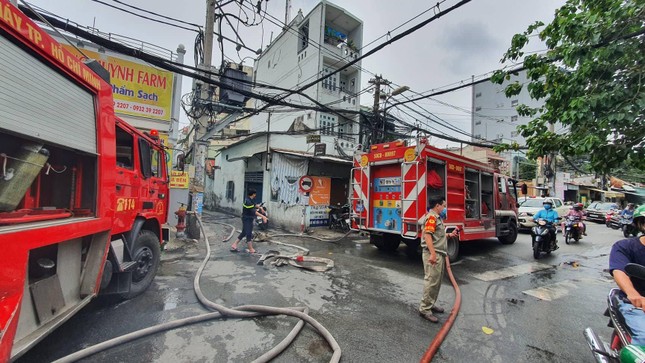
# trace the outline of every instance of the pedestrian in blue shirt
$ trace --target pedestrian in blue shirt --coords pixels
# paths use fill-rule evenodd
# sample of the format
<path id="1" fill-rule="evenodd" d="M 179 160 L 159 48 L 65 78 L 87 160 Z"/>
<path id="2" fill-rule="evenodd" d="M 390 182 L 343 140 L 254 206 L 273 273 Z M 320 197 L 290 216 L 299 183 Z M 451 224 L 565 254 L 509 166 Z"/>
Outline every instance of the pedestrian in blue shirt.
<path id="1" fill-rule="evenodd" d="M 242 220 L 243 226 L 242 231 L 237 238 L 235 242 L 231 245 L 230 250 L 232 252 L 238 252 L 238 245 L 242 238 L 246 238 L 246 241 L 249 253 L 255 253 L 252 243 L 253 235 L 252 236 L 254 221 L 256 216 L 260 216 L 266 224 L 269 219 L 257 211 L 256 205 L 254 200 L 257 194 L 255 189 L 249 189 L 246 197 L 243 203 L 242 214 Z"/>
<path id="2" fill-rule="evenodd" d="M 556 235 L 556 224 L 559 219 L 559 215 L 556 211 L 552 209 L 554 203 L 550 200 L 545 200 L 543 203 L 543 207 L 544 209 L 537 212 L 533 217 L 533 219 L 536 223 L 540 218 L 545 220 L 549 223 L 549 231 L 551 238 L 553 242 L 553 250 L 557 250 L 559 248 L 557 244 Z"/>
<path id="3" fill-rule="evenodd" d="M 619 309 L 623 315 L 626 323 L 629 327 L 632 333 L 632 344 L 641 345 L 645 345 L 645 307 L 645 281 L 636 278 L 632 279 L 625 273 L 625 266 L 629 263 L 634 263 L 645 265 L 645 235 L 621 240 L 615 243 L 612 248 L 609 259 L 609 266 L 610 272 L 621 290 L 624 294 L 619 304 Z M 634 211 L 634 218 L 633 223 L 641 233 L 645 233 L 645 206 L 641 206 Z"/>

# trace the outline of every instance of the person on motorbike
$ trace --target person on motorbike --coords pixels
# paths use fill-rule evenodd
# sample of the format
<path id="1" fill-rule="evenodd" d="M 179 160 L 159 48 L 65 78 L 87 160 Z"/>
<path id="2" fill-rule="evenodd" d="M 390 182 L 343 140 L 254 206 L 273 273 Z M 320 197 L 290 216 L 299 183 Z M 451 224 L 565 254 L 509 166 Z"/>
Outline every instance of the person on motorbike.
<path id="1" fill-rule="evenodd" d="M 628 203 L 626 208 L 622 211 L 621 210 L 620 217 L 622 217 L 627 219 L 631 219 L 634 215 L 635 207 L 634 203 Z"/>
<path id="2" fill-rule="evenodd" d="M 632 280 L 625 272 L 625 266 L 629 263 L 636 263 L 641 265 L 645 265 L 645 234 L 638 237 L 634 237 L 621 240 L 615 243 L 612 247 L 609 259 L 609 270 L 620 289 L 624 294 L 623 298 L 619 303 L 619 309 L 623 316 L 632 333 L 632 344 L 641 345 L 645 345 L 645 307 L 645 280 L 635 279 Z M 645 206 L 642 206 L 634 211 L 634 224 L 640 232 L 645 233 Z"/>
<path id="3" fill-rule="evenodd" d="M 549 226 L 549 231 L 551 238 L 553 242 L 553 250 L 557 250 L 559 248 L 557 244 L 556 235 L 556 229 L 555 225 L 560 218 L 557 212 L 552 209 L 553 205 L 553 202 L 549 200 L 545 200 L 543 203 L 543 209 L 539 211 L 533 216 L 533 219 L 536 223 L 539 219 L 543 219 L 550 223 Z"/>
<path id="4" fill-rule="evenodd" d="M 580 228 L 582 235 L 586 236 L 586 227 L 582 220 L 585 216 L 583 210 L 582 212 L 583 204 L 581 203 L 576 203 L 578 204 L 574 204 L 572 209 L 565 215 L 565 219 L 562 222 L 562 231 L 564 231 L 565 230 L 566 218 L 572 216 L 578 218 L 579 220 L 578 224 Z"/>

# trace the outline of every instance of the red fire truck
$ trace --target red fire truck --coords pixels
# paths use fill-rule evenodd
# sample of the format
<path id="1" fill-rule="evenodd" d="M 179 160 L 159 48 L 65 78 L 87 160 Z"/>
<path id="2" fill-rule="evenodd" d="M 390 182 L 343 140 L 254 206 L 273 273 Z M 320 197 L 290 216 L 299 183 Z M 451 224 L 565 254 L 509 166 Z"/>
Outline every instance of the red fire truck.
<path id="1" fill-rule="evenodd" d="M 117 294 L 124 298 L 131 298 L 141 293 L 150 285 L 159 265 L 161 246 L 167 235 L 166 223 L 168 192 L 168 178 L 164 151 L 157 137 L 140 132 L 115 116 L 111 85 L 88 66 L 76 58 L 6 0 L 0 1 L 0 362 L 15 359 L 76 313 L 99 293 Z"/>
<path id="2" fill-rule="evenodd" d="M 449 239 L 447 251 L 451 260 L 457 260 L 459 252 L 459 243 L 492 237 L 496 237 L 504 244 L 513 244 L 517 236 L 517 195 L 515 181 L 498 173 L 490 166 L 432 146 L 424 138 L 417 140 L 416 145 L 408 145 L 405 140 L 373 145 L 368 152 L 355 153 L 351 179 L 352 194 L 350 198 L 352 229 L 370 232 L 370 242 L 381 250 L 392 251 L 398 248 L 400 242 L 405 242 L 413 251 L 419 246 L 423 228 L 417 222 L 426 213 L 428 200 L 434 197 L 445 197 L 447 204 L 447 217 L 445 223 L 449 233 L 456 228 L 460 229 L 459 237 Z"/>

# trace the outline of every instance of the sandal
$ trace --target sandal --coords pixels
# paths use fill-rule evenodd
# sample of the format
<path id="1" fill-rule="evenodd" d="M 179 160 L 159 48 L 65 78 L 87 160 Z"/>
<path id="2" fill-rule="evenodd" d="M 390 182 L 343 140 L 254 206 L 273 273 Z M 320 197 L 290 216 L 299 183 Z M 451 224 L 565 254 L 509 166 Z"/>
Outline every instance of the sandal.
<path id="1" fill-rule="evenodd" d="M 252 251 L 248 249 L 247 249 L 244 251 L 250 254 L 256 254 L 257 251 L 256 250 L 252 250 Z"/>
<path id="2" fill-rule="evenodd" d="M 235 248 L 232 248 L 231 246 L 230 251 L 231 252 L 239 252 L 239 249 Z"/>

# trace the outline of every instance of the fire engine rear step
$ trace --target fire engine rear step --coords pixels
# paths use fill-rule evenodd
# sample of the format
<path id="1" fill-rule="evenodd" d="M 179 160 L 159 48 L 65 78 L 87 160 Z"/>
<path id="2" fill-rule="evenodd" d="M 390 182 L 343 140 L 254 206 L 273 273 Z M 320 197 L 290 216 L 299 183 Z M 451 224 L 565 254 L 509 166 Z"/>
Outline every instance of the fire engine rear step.
<path id="1" fill-rule="evenodd" d="M 123 272 L 130 271 L 137 265 L 137 262 L 135 261 L 130 261 L 128 262 L 124 262 L 119 265 L 119 271 Z"/>

